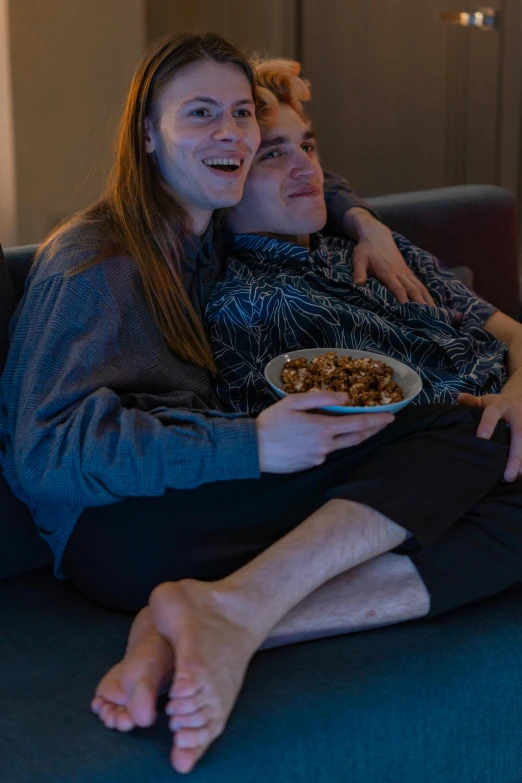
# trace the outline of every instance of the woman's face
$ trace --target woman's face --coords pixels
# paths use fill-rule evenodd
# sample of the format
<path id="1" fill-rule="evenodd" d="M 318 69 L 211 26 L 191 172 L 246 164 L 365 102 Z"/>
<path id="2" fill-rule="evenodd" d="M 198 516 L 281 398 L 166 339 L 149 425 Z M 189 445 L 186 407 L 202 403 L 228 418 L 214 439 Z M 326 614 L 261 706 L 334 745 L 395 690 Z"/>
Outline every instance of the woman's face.
<path id="1" fill-rule="evenodd" d="M 326 222 L 326 207 L 323 192 L 323 173 L 318 159 L 315 135 L 310 128 L 290 106 L 280 103 L 276 124 L 261 127 L 261 142 L 245 184 L 242 201 L 229 213 L 229 226 L 235 233 L 262 233 L 284 235 L 305 235 L 322 229 Z"/>
<path id="2" fill-rule="evenodd" d="M 154 117 L 148 117 L 145 123 L 146 151 L 155 155 L 155 162 L 163 178 L 191 216 L 196 233 L 202 233 L 206 226 L 214 209 L 233 206 L 241 199 L 247 173 L 260 141 L 260 132 L 255 116 L 255 108 L 248 78 L 239 65 L 200 61 L 186 67 L 176 75 L 162 95 Z"/>

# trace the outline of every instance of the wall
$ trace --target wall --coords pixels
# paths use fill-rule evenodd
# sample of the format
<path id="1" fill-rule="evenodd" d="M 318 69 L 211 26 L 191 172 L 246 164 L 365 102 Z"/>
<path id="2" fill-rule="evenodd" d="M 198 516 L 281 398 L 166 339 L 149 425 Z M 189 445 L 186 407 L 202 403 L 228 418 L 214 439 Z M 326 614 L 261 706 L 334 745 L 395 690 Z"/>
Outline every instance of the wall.
<path id="1" fill-rule="evenodd" d="M 274 55 L 291 57 L 295 56 L 295 36 L 296 0 L 265 0 L 255 3 L 242 0 L 227 0 L 223 3 L 212 0 L 188 0 L 176 2 L 172 0 L 147 0 L 147 37 L 148 41 L 170 32 L 188 30 L 211 31 L 229 38 L 240 47 L 250 50 L 261 51 Z"/>
<path id="2" fill-rule="evenodd" d="M 10 62 L 13 100 L 12 107 L 15 140 L 16 204 L 19 243 L 37 242 L 62 218 L 92 202 L 99 195 L 103 183 L 115 125 L 133 70 L 145 47 L 145 0 L 7 0 L 10 43 Z"/>
<path id="3" fill-rule="evenodd" d="M 8 11 L 7 0 L 0 0 L 0 240 L 5 246 L 16 245 L 18 240 L 16 205 L 16 182 L 14 136 L 14 124 L 12 106 L 10 51 L 8 29 Z"/>

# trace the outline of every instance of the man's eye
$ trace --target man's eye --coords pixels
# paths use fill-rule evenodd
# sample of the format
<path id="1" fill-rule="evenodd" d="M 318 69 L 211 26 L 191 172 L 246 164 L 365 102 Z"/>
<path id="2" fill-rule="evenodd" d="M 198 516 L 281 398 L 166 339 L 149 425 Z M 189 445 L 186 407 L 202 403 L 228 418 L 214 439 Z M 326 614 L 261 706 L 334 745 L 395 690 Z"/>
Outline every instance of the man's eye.
<path id="1" fill-rule="evenodd" d="M 192 116 L 203 117 L 210 116 L 210 114 L 207 109 L 201 108 L 202 109 L 197 109 L 192 111 L 191 114 Z"/>
<path id="2" fill-rule="evenodd" d="M 312 154 L 316 151 L 316 149 L 315 145 L 311 144 L 305 144 L 307 145 L 303 145 L 303 148 L 307 153 Z"/>
<path id="3" fill-rule="evenodd" d="M 262 160 L 274 159 L 280 156 L 281 152 L 277 150 L 273 150 L 263 155 Z"/>

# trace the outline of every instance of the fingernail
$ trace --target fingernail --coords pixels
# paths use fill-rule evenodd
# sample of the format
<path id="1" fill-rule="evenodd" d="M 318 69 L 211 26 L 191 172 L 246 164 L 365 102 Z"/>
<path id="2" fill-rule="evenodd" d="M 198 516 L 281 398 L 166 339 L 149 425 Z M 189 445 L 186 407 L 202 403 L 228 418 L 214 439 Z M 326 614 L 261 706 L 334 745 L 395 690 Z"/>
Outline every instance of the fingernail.
<path id="1" fill-rule="evenodd" d="M 506 482 L 512 482 L 514 481 L 516 477 L 516 473 L 512 471 L 507 471 L 505 474 L 504 478 Z"/>

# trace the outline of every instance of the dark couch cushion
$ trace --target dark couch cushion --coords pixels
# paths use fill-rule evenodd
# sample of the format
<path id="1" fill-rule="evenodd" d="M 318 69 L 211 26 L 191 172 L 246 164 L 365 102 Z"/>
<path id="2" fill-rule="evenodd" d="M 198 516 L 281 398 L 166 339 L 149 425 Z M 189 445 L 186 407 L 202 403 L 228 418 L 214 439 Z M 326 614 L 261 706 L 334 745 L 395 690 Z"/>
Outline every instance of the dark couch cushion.
<path id="1" fill-rule="evenodd" d="M 0 578 L 24 572 L 51 562 L 51 552 L 46 542 L 38 536 L 29 510 L 11 491 L 1 472 L 0 467 Z M 0 375 L 3 370 L 8 350 L 8 325 L 17 303 L 17 299 L 10 276 L 7 270 L 1 246 L 0 247 Z"/>
<path id="2" fill-rule="evenodd" d="M 226 731 L 189 778 L 196 783 L 478 783 L 516 783 L 522 771 L 522 590 L 517 590 L 441 618 L 302 644 L 260 653 L 255 657 Z M 168 760 L 171 739 L 164 713 L 152 729 L 120 734 L 105 729 L 87 708 L 97 681 L 122 654 L 131 618 L 101 610 L 84 600 L 70 584 L 56 581 L 46 569 L 0 583 L 0 704 L 0 780 L 11 783 L 169 783 L 182 778 L 171 770 Z"/>

